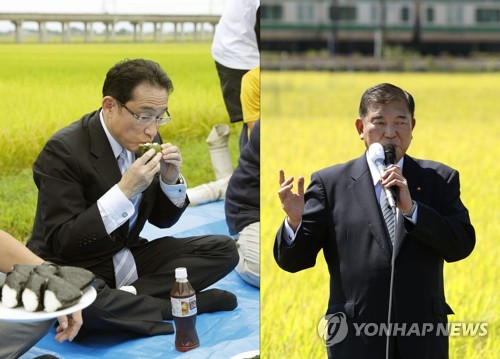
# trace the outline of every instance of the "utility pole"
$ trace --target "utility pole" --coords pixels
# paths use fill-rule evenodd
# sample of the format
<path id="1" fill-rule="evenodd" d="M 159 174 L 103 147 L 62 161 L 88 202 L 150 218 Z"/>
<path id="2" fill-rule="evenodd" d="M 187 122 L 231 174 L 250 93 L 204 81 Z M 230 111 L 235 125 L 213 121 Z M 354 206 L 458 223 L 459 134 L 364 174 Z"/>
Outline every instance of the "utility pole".
<path id="1" fill-rule="evenodd" d="M 374 33 L 374 57 L 381 59 L 384 57 L 384 48 L 386 40 L 386 0 L 379 0 L 379 8 L 378 27 Z"/>
<path id="2" fill-rule="evenodd" d="M 336 55 L 336 46 L 338 26 L 338 22 L 340 18 L 339 9 L 337 5 L 337 0 L 332 0 L 330 8 L 330 14 L 329 12 L 331 23 L 331 30 L 328 37 L 327 43 L 328 53 L 332 56 Z"/>
<path id="3" fill-rule="evenodd" d="M 419 53 L 421 53 L 421 21 L 420 17 L 421 5 L 421 0 L 414 0 L 415 14 L 413 27 L 412 38 L 412 45 L 413 49 L 417 51 Z"/>

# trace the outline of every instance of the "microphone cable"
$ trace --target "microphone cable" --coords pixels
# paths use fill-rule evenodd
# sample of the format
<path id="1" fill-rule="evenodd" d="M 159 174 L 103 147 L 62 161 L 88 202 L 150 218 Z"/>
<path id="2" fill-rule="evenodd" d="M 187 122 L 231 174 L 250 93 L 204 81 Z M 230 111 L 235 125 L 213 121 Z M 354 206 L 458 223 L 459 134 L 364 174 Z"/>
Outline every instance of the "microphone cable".
<path id="1" fill-rule="evenodd" d="M 386 350 L 386 359 L 389 359 L 390 347 L 390 339 L 392 330 L 391 325 L 391 318 L 393 295 L 394 274 L 395 260 L 395 254 L 396 242 L 398 230 L 398 222 L 399 208 L 396 207 L 396 210 L 394 214 L 395 218 L 394 241 L 392 250 L 391 261 L 391 271 L 390 282 L 389 295 L 388 312 L 387 327 Z"/>

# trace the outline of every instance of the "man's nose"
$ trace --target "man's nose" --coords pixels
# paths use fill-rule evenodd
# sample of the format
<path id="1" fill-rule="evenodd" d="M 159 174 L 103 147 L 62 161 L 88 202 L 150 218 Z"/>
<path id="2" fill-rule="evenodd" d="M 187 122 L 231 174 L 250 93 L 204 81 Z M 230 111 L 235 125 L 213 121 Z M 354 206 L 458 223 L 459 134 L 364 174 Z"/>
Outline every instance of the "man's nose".
<path id="1" fill-rule="evenodd" d="M 392 124 L 387 124 L 385 129 L 384 136 L 388 138 L 392 138 L 396 136 L 396 129 L 394 125 Z"/>
<path id="2" fill-rule="evenodd" d="M 147 125 L 146 126 L 144 130 L 145 134 L 151 138 L 151 140 L 155 137 L 158 131 L 159 127 L 159 126 L 156 121 L 153 121 Z"/>

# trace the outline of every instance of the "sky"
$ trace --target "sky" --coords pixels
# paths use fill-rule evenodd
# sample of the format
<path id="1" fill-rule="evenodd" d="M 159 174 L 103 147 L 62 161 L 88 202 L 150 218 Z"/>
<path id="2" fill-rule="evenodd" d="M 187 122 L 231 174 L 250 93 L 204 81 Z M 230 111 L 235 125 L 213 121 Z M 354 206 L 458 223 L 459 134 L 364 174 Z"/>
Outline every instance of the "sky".
<path id="1" fill-rule="evenodd" d="M 2 0 L 0 3 L 0 13 L 5 12 L 66 13 L 101 13 L 105 12 L 112 13 L 177 14 L 208 14 L 221 15 L 226 0 Z M 10 22 L 4 21 L 0 21 L 0 31 L 14 30 L 14 26 Z M 24 28 L 37 28 L 36 24 L 27 23 Z M 52 27 L 58 28 L 58 25 L 47 24 L 49 29 Z"/>

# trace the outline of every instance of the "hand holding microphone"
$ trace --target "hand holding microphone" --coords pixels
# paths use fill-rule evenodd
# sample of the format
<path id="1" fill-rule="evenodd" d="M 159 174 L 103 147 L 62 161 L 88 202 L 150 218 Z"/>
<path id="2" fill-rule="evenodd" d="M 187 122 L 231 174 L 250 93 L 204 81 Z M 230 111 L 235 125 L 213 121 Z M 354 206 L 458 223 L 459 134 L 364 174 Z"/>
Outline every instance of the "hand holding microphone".
<path id="1" fill-rule="evenodd" d="M 384 149 L 380 143 L 374 143 L 369 146 L 368 152 L 368 156 L 371 161 L 375 164 L 378 170 L 381 177 L 385 174 L 386 169 L 386 165 L 394 164 L 395 160 L 395 150 L 393 145 L 386 145 Z M 396 213 L 396 204 L 394 191 L 392 189 L 382 185 L 382 190 L 384 190 L 387 200 L 391 209 L 393 213 Z M 386 164 L 386 161 L 386 156 L 389 158 Z"/>
<path id="2" fill-rule="evenodd" d="M 394 214 L 397 206 L 403 213 L 410 211 L 413 204 L 406 179 L 403 176 L 399 166 L 394 166 L 396 159 L 396 155 L 394 146 L 390 144 L 383 146 L 379 143 L 372 143 L 368 150 L 368 157 L 376 166 L 381 176 L 381 184 L 388 200 L 389 205 Z"/>

